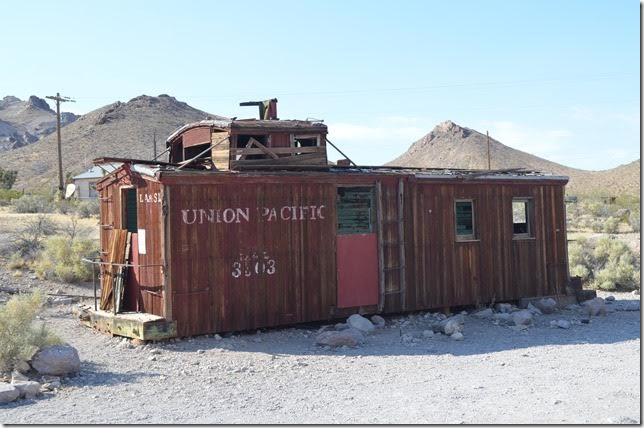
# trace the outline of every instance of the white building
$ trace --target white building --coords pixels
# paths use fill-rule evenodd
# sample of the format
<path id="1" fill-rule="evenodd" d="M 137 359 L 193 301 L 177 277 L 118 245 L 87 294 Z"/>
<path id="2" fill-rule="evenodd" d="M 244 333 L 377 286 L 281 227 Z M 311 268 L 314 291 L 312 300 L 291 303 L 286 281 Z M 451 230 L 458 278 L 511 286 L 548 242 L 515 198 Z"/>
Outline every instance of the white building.
<path id="1" fill-rule="evenodd" d="M 120 167 L 121 163 L 111 163 L 107 164 L 95 165 L 86 171 L 73 177 L 72 178 L 75 189 L 73 196 L 79 199 L 94 199 L 98 198 L 98 194 L 95 188 L 95 183 L 102 178 L 102 177 Z"/>

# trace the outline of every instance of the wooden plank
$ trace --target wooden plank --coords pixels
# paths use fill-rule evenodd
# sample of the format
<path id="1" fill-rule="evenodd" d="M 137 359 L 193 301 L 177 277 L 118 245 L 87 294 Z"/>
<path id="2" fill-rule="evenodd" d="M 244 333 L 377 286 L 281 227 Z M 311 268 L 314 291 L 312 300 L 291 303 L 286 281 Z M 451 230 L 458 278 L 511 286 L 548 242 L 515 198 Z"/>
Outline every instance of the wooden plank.
<path id="1" fill-rule="evenodd" d="M 326 147 L 271 147 L 270 149 L 273 153 L 278 154 L 298 154 L 321 153 L 326 153 Z M 266 153 L 262 149 L 258 148 L 231 148 L 230 152 L 233 156 L 240 155 L 253 155 L 262 154 Z"/>
<path id="2" fill-rule="evenodd" d="M 405 279 L 406 273 L 405 266 L 405 251 L 404 228 L 404 183 L 403 179 L 399 179 L 398 184 L 398 230 L 399 252 L 400 279 L 401 301 L 401 309 L 405 311 L 406 305 L 406 294 Z"/>
<path id="3" fill-rule="evenodd" d="M 276 154 L 270 149 L 257 140 L 252 137 L 249 139 L 249 143 L 251 143 L 257 147 L 265 154 L 269 156 L 274 159 L 278 159 L 280 157 Z"/>
<path id="4" fill-rule="evenodd" d="M 217 132 L 211 134 L 211 144 L 213 148 L 211 156 L 214 166 L 219 170 L 225 171 L 229 170 L 230 154 L 230 136 L 228 132 Z M 215 147 L 218 150 L 214 150 Z"/>
<path id="5" fill-rule="evenodd" d="M 383 199 L 382 183 L 379 179 L 376 183 L 376 211 L 378 242 L 379 275 L 379 289 L 378 312 L 382 312 L 385 304 L 385 276 L 384 267 L 383 228 L 382 197 Z"/>
<path id="6" fill-rule="evenodd" d="M 309 154 L 305 154 L 296 156 L 285 157 L 281 157 L 277 159 L 259 159 L 231 160 L 231 168 L 235 169 L 243 167 L 256 166 L 269 166 L 277 168 L 282 166 L 286 167 L 291 166 L 299 166 L 297 165 L 305 166 L 314 165 L 327 166 L 326 154 L 322 153 L 313 153 Z"/>

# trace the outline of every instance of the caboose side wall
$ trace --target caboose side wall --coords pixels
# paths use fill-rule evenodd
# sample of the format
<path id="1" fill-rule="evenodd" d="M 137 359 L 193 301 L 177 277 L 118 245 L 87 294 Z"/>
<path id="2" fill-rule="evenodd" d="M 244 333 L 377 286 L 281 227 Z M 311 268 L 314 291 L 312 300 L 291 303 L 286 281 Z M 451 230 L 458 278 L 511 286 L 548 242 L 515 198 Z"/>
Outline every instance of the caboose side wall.
<path id="1" fill-rule="evenodd" d="M 172 290 L 172 317 L 178 322 L 178 335 L 240 330 L 335 318 L 339 314 L 336 251 L 337 225 L 336 194 L 338 186 L 372 186 L 376 190 L 378 213 L 378 286 L 385 313 L 481 303 L 563 293 L 567 277 L 565 222 L 563 199 L 564 182 L 553 180 L 483 180 L 469 181 L 416 179 L 408 175 L 340 174 L 301 173 L 296 175 L 274 175 L 266 174 L 166 175 L 161 180 L 169 189 L 167 237 L 170 257 L 170 286 Z M 456 243 L 454 231 L 454 201 L 459 198 L 476 200 L 477 240 Z M 530 197 L 533 202 L 534 237 L 521 239 L 512 236 L 512 197 Z M 270 210 L 301 206 L 321 207 L 323 215 L 305 220 L 277 219 L 269 220 Z M 257 271 L 245 271 L 245 260 L 263 260 Z M 365 307 L 366 312 L 376 312 L 378 307 Z"/>
<path id="2" fill-rule="evenodd" d="M 122 199 L 122 191 L 129 188 L 136 189 L 137 232 L 133 233 L 130 259 L 130 263 L 148 267 L 130 268 L 124 299 L 126 310 L 144 312 L 164 316 L 164 296 L 163 251 L 164 235 L 162 212 L 163 187 L 159 182 L 132 172 L 128 167 L 122 167 L 96 184 L 100 197 L 100 251 L 101 261 L 106 262 L 113 230 L 125 228 Z"/>
<path id="3" fill-rule="evenodd" d="M 564 186 L 562 182 L 550 181 L 518 182 L 501 182 L 497 180 L 489 182 L 433 182 L 411 179 L 405 194 L 405 254 L 406 266 L 404 292 L 400 298 L 393 297 L 385 301 L 385 311 L 392 312 L 484 303 L 547 295 L 564 294 L 568 276 L 565 223 Z M 454 203 L 455 199 L 472 199 L 475 205 L 476 240 L 456 241 Z M 531 198 L 533 205 L 532 215 L 533 237 L 525 238 L 514 237 L 512 229 L 512 198 Z"/>

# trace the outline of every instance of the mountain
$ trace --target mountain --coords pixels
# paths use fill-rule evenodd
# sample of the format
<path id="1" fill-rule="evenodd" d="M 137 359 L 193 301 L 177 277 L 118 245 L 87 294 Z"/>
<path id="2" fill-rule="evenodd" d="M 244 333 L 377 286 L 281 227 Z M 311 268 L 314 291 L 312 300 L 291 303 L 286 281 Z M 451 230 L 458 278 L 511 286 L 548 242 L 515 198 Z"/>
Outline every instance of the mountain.
<path id="1" fill-rule="evenodd" d="M 591 171 L 573 168 L 553 162 L 507 146 L 490 137 L 491 169 L 522 168 L 567 176 L 571 179 L 567 186 L 567 194 L 583 194 L 596 193 L 617 195 L 623 192 L 639 194 L 640 182 L 639 178 L 640 160 L 611 169 L 600 171 Z M 395 166 L 451 168 L 474 169 L 487 169 L 487 137 L 478 131 L 457 125 L 449 120 L 437 125 L 431 132 L 412 144 L 407 151 L 386 165 Z"/>
<path id="2" fill-rule="evenodd" d="M 32 95 L 25 102 L 14 96 L 5 96 L 0 102 L 0 152 L 9 150 L 27 145 L 36 141 L 40 138 L 56 131 L 56 114 L 44 99 Z M 67 112 L 61 112 L 61 127 L 73 122 L 79 117 L 74 114 Z"/>
<path id="3" fill-rule="evenodd" d="M 61 130 L 64 175 L 70 174 L 75 175 L 88 169 L 91 165 L 92 159 L 105 156 L 153 159 L 153 140 L 155 133 L 158 153 L 165 150 L 165 138 L 177 128 L 187 123 L 202 120 L 208 117 L 217 119 L 221 117 L 198 110 L 170 96 L 164 94 L 157 97 L 144 95 L 136 97 L 125 103 L 119 101 L 87 113 Z M 29 189 L 57 187 L 57 150 L 56 135 L 54 134 L 40 139 L 32 144 L 3 153 L 3 168 L 18 170 L 18 179 L 14 187 L 18 189 Z"/>

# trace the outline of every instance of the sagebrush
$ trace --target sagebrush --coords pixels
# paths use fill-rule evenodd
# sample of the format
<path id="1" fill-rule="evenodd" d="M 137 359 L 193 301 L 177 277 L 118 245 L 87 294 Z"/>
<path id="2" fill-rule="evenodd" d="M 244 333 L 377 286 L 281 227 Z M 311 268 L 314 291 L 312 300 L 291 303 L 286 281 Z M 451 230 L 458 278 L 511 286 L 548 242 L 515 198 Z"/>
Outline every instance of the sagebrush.
<path id="1" fill-rule="evenodd" d="M 593 243 L 586 239 L 581 239 L 570 244 L 568 250 L 571 275 L 579 276 L 592 287 L 607 290 L 631 290 L 640 288 L 640 259 L 624 242 L 613 237 L 605 237 Z"/>
<path id="2" fill-rule="evenodd" d="M 98 247 L 95 240 L 77 238 L 72 240 L 62 236 L 52 236 L 45 241 L 44 247 L 33 266 L 35 271 L 39 278 L 44 279 L 55 279 L 67 282 L 73 282 L 88 281 L 92 280 L 92 266 L 81 261 L 81 258 L 94 259 L 98 251 Z"/>
<path id="3" fill-rule="evenodd" d="M 62 343 L 61 339 L 49 330 L 44 323 L 36 323 L 35 319 L 43 304 L 43 296 L 39 291 L 31 294 L 13 296 L 5 305 L 0 306 L 0 371 L 5 372 L 11 371 L 18 362 L 30 360 L 34 353 L 40 349 Z"/>

